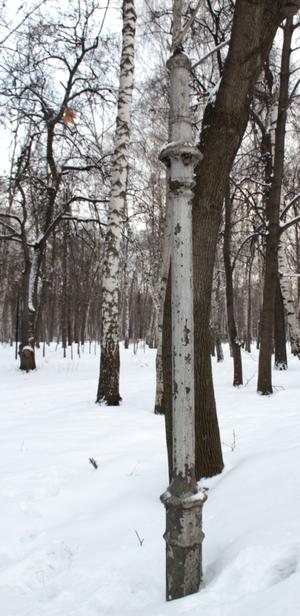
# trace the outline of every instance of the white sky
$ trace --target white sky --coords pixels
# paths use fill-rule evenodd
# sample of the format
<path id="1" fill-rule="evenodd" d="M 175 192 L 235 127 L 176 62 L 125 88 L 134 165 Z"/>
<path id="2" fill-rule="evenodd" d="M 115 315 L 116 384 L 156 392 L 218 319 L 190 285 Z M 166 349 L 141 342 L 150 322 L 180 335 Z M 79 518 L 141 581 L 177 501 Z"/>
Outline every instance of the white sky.
<path id="1" fill-rule="evenodd" d="M 28 2 L 20 0 L 0 0 L 0 42 L 6 36 L 8 32 L 19 24 L 26 13 L 34 6 L 38 6 L 42 0 L 32 0 Z M 158 54 L 162 52 L 157 49 L 157 55 L 155 54 L 153 45 L 150 54 L 147 48 L 147 42 L 139 30 L 139 23 L 141 23 L 144 16 L 144 0 L 136 0 L 136 4 L 138 16 L 137 29 L 137 49 L 136 58 L 137 62 L 135 79 L 136 83 L 144 76 L 149 76 L 152 72 L 157 59 Z M 103 15 L 108 1 L 109 5 L 106 17 L 103 33 L 112 32 L 120 33 L 122 25 L 121 14 L 121 6 L 122 0 L 102 0 Z M 9 172 L 10 163 L 9 158 L 9 149 L 11 138 L 11 131 L 5 130 L 0 126 L 0 174 L 4 174 Z M 61 0 L 60 5 L 61 9 L 65 7 L 67 12 L 70 5 L 70 0 Z M 45 10 L 49 10 L 55 0 L 46 0 L 45 5 Z M 152 0 L 152 5 L 158 9 L 162 6 L 160 0 Z M 164 52 L 167 58 L 168 52 L 166 35 L 166 46 Z M 7 27 L 3 27 L 3 21 L 2 14 L 6 21 Z M 295 38 L 294 48 L 300 42 Z M 295 52 L 291 58 L 295 61 Z"/>
<path id="2" fill-rule="evenodd" d="M 7 0 L 3 2 L 0 1 L 0 14 L 4 15 L 0 21 L 0 42 L 4 39 L 10 31 L 14 29 L 22 20 L 25 14 L 29 12 L 33 6 L 40 6 L 41 0 L 32 0 L 29 2 L 18 0 Z M 136 71 L 136 83 L 142 74 L 145 76 L 152 72 L 156 59 L 152 51 L 153 57 L 145 49 L 145 44 L 147 44 L 139 31 L 139 25 L 144 15 L 144 0 L 136 0 L 136 9 L 138 14 L 137 29 L 137 47 L 136 58 L 137 62 Z M 103 16 L 108 2 L 109 3 L 102 34 L 113 33 L 113 32 L 121 34 L 122 20 L 121 8 L 122 0 L 102 0 Z M 9 153 L 12 136 L 11 131 L 0 126 L 0 174 L 5 174 L 9 173 L 10 166 Z M 50 10 L 53 5 L 54 0 L 46 0 L 43 10 Z M 67 12 L 70 4 L 70 0 L 61 0 L 60 5 L 62 9 L 65 7 Z M 14 39 L 12 34 L 11 40 Z M 3 25 L 5 19 L 5 25 Z"/>
<path id="3" fill-rule="evenodd" d="M 0 42 L 7 36 L 7 34 L 16 28 L 22 21 L 24 15 L 30 11 L 32 7 L 39 6 L 42 0 L 36 0 L 33 2 L 21 2 L 21 0 L 8 0 L 10 1 L 0 3 L 0 16 L 2 16 L 0 24 Z M 107 0 L 103 0 L 103 16 L 108 2 L 109 1 L 109 7 L 106 15 L 105 22 L 102 32 L 104 34 L 111 32 L 121 32 L 122 23 L 121 16 L 121 0 Z M 10 165 L 9 153 L 11 144 L 12 136 L 11 131 L 0 126 L 0 174 L 5 174 L 9 173 Z M 69 0 L 62 0 L 60 4 L 62 8 L 65 6 L 67 12 L 70 2 Z M 44 7 L 49 10 L 53 4 L 53 0 L 46 0 Z M 13 40 L 13 34 L 12 34 L 9 40 Z"/>

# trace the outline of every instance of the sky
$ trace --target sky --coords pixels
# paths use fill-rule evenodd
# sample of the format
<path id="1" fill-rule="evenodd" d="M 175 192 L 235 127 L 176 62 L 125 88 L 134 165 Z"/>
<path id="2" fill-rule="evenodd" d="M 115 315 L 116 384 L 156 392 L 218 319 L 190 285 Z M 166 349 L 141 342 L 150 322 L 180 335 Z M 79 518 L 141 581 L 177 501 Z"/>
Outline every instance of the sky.
<path id="1" fill-rule="evenodd" d="M 164 36 L 166 42 L 164 51 L 162 53 L 160 43 L 155 48 L 155 43 L 149 47 L 149 42 L 142 32 L 141 24 L 145 18 L 145 9 L 144 0 L 136 0 L 136 5 L 138 17 L 137 25 L 136 46 L 136 61 L 135 80 L 136 84 L 141 80 L 152 75 L 159 54 L 165 55 L 167 60 L 168 50 L 168 35 Z M 42 4 L 42 0 L 32 0 L 29 2 L 21 2 L 21 0 L 10 0 L 1 2 L 0 7 L 0 38 L 0 42 L 6 37 L 8 33 L 21 23 L 25 15 L 34 7 Z M 103 0 L 103 16 L 108 5 L 103 30 L 103 34 L 115 32 L 120 35 L 122 26 L 121 11 L 121 0 Z M 0 174 L 4 174 L 9 173 L 10 163 L 9 156 L 9 152 L 12 136 L 9 127 L 5 129 L 0 124 Z M 56 0 L 44 0 L 43 9 L 48 11 Z M 61 0 L 60 6 L 68 11 L 69 0 Z M 300 55 L 299 51 L 295 51 L 292 57 L 294 62 Z M 153 7 L 159 9 L 161 3 L 153 0 Z M 8 44 L 13 38 L 13 34 L 6 42 Z M 294 48 L 299 42 L 295 36 L 295 41 Z M 278 39 L 282 36 L 279 30 Z M 5 19 L 6 25 L 3 25 Z"/>
<path id="2" fill-rule="evenodd" d="M 2 2 L 0 6 L 2 7 L 0 26 L 0 42 L 4 40 L 11 31 L 12 33 L 4 44 L 9 44 L 13 39 L 13 30 L 20 25 L 25 15 L 29 13 L 33 7 L 38 7 L 42 4 L 41 0 L 37 0 L 34 2 L 20 2 L 20 0 L 9 0 L 9 2 Z M 121 33 L 122 23 L 120 5 L 121 3 L 116 0 L 104 0 L 102 6 L 104 7 L 102 13 L 104 17 L 107 4 L 109 5 L 105 16 L 105 20 L 102 31 L 104 35 L 112 32 Z M 5 174 L 9 173 L 10 165 L 9 153 L 12 141 L 12 135 L 9 127 L 5 128 L 0 125 L 0 174 Z M 46 0 L 42 7 L 42 11 L 49 10 L 54 0 Z M 62 0 L 61 7 L 66 6 L 66 12 L 70 3 L 66 0 Z"/>

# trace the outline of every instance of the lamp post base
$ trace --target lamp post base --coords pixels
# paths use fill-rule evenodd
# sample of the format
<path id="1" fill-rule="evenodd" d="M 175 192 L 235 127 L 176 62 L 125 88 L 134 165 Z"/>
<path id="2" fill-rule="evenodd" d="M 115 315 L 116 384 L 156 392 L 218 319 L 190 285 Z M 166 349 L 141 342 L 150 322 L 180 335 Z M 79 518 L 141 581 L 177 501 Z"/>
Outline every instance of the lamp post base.
<path id="1" fill-rule="evenodd" d="M 168 601 L 180 598 L 198 591 L 202 577 L 202 542 L 204 538 L 204 534 L 202 531 L 202 508 L 207 496 L 201 492 L 179 496 L 172 495 L 171 491 L 167 490 L 161 497 L 161 500 L 165 506 L 166 510 L 166 530 L 164 537 L 166 544 L 166 598 Z"/>

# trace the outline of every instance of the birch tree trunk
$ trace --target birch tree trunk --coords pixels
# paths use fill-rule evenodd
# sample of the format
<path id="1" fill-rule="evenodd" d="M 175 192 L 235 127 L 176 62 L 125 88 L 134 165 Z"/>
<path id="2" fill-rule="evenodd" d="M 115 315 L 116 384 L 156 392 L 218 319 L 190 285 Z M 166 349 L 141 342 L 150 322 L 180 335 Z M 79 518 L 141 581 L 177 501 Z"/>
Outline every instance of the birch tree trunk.
<path id="1" fill-rule="evenodd" d="M 66 357 L 67 341 L 67 336 L 69 313 L 69 303 L 68 276 L 67 270 L 68 256 L 69 225 L 69 222 L 65 222 L 63 227 L 63 236 L 62 259 L 62 295 L 61 318 L 61 334 L 62 340 L 63 354 L 64 358 Z"/>
<path id="2" fill-rule="evenodd" d="M 123 318 L 124 340 L 124 348 L 127 349 L 129 348 L 129 284 L 128 261 L 128 246 L 129 240 L 128 236 L 129 232 L 129 225 L 127 225 L 127 231 L 125 239 L 124 252 L 123 277 Z"/>
<path id="3" fill-rule="evenodd" d="M 294 299 L 291 290 L 290 280 L 288 274 L 287 260 L 283 244 L 280 242 L 278 253 L 279 276 L 281 293 L 286 313 L 291 345 L 292 354 L 296 356 L 300 359 L 300 327 L 295 308 Z"/>
<path id="4" fill-rule="evenodd" d="M 282 52 L 278 107 L 278 115 L 275 132 L 275 145 L 271 144 L 271 154 L 274 150 L 274 159 L 269 179 L 270 188 L 266 197 L 266 211 L 268 226 L 268 233 L 266 240 L 265 273 L 263 295 L 263 304 L 261 322 L 261 341 L 259 359 L 257 391 L 263 395 L 268 395 L 273 392 L 272 383 L 272 355 L 275 309 L 276 286 L 278 273 L 278 266 L 277 257 L 280 235 L 279 218 L 280 214 L 281 192 L 284 167 L 284 152 L 286 125 L 287 110 L 289 102 L 289 65 L 291 42 L 293 30 L 293 17 L 288 17 L 284 30 L 284 36 Z"/>
<path id="5" fill-rule="evenodd" d="M 160 293 L 160 306 L 158 315 L 157 334 L 156 374 L 156 387 L 154 413 L 159 414 L 164 414 L 166 411 L 163 404 L 164 396 L 163 360 L 162 356 L 163 348 L 163 334 L 164 312 L 168 278 L 170 265 L 170 253 L 171 249 L 170 242 L 170 214 L 169 199 L 167 194 L 166 205 L 166 212 L 165 227 L 163 252 Z"/>
<path id="6" fill-rule="evenodd" d="M 189 101 L 189 87 L 191 64 L 178 42 L 181 32 L 181 0 L 173 0 L 173 54 L 168 62 L 170 78 L 170 143 L 162 150 L 160 158 L 169 166 L 169 192 L 171 216 L 171 275 L 172 335 L 172 395 L 173 435 L 173 466 L 171 483 L 168 489 L 161 497 L 166 509 L 166 599 L 172 600 L 197 591 L 201 580 L 202 516 L 203 494 L 198 493 L 195 473 L 194 372 L 194 355 L 192 247 L 192 188 L 194 184 L 194 166 L 200 154 L 193 144 L 193 134 Z"/>
<path id="7" fill-rule="evenodd" d="M 216 272 L 216 278 L 214 298 L 215 304 L 215 308 L 216 320 L 214 326 L 215 344 L 216 346 L 217 362 L 221 362 L 224 361 L 224 356 L 222 344 L 222 327 L 221 323 L 222 319 L 222 309 L 220 288 L 221 286 L 221 276 L 220 272 Z"/>
<path id="8" fill-rule="evenodd" d="M 133 86 L 134 66 L 134 47 L 136 16 L 133 0 L 123 0 L 123 27 L 122 50 L 120 69 L 120 80 L 116 126 L 114 158 L 112 168 L 111 190 L 105 246 L 105 252 L 102 294 L 102 323 L 103 329 L 101 343 L 101 351 L 100 372 L 96 402 L 105 402 L 108 406 L 119 405 L 120 400 L 119 385 L 119 300 L 118 295 L 119 281 L 121 237 L 124 214 L 130 133 L 130 118 Z"/>
<path id="9" fill-rule="evenodd" d="M 284 308 L 284 304 L 281 291 L 280 284 L 279 275 L 276 284 L 275 309 L 274 332 L 274 354 L 275 356 L 274 367 L 279 370 L 286 370 L 288 367 L 286 349 L 285 321 Z"/>
<path id="10" fill-rule="evenodd" d="M 247 328 L 246 337 L 245 350 L 250 353 L 251 352 L 252 332 L 252 308 L 251 285 L 251 280 L 253 260 L 253 255 L 251 254 L 250 260 L 248 266 L 247 289 L 247 311 L 246 320 Z"/>
<path id="11" fill-rule="evenodd" d="M 2 248 L 0 257 L 0 261 L 2 265 L 1 270 L 1 289 L 0 312 L 0 338 L 2 341 L 6 339 L 5 330 L 5 309 L 8 292 L 9 286 L 9 282 L 8 269 L 9 259 L 10 247 L 8 242 L 4 242 Z"/>

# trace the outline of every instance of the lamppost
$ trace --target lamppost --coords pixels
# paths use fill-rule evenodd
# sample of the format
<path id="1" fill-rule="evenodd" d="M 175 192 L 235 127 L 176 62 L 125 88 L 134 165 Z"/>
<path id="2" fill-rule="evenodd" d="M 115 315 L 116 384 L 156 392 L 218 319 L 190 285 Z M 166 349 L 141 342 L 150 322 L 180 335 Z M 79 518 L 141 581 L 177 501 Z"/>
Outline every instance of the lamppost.
<path id="1" fill-rule="evenodd" d="M 192 190 L 194 183 L 194 168 L 201 155 L 194 142 L 189 96 L 189 86 L 191 67 L 188 57 L 184 54 L 180 43 L 181 25 L 181 0 L 173 0 L 173 53 L 167 64 L 170 82 L 169 87 L 170 110 L 169 121 L 169 143 L 161 149 L 160 158 L 168 168 L 169 193 L 171 217 L 172 340 L 173 460 L 173 470 L 171 482 L 167 490 L 161 497 L 166 509 L 166 531 L 164 537 L 166 541 L 166 599 L 172 600 L 198 591 L 202 573 L 202 507 L 206 496 L 198 490 L 195 473 L 194 367 L 193 283 L 192 240 Z"/>

